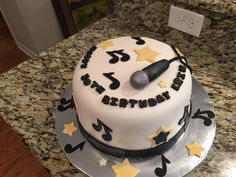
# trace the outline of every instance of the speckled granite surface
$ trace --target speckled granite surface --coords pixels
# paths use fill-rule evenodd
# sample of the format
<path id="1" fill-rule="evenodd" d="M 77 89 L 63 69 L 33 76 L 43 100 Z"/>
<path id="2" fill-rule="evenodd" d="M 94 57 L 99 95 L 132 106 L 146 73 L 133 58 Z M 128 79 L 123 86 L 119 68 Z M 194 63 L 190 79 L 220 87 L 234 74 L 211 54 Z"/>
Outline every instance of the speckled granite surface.
<path id="1" fill-rule="evenodd" d="M 41 53 L 39 57 L 33 58 L 12 69 L 8 72 L 0 76 L 0 115 L 9 123 L 26 145 L 30 147 L 32 151 L 45 167 L 50 170 L 52 176 L 68 177 L 71 176 L 84 177 L 83 173 L 79 172 L 71 165 L 62 152 L 57 142 L 54 129 L 55 113 L 55 108 L 60 97 L 71 82 L 73 71 L 76 64 L 89 47 L 106 39 L 120 36 L 131 35 L 138 35 L 151 37 L 176 46 L 189 58 L 194 71 L 194 76 L 205 88 L 209 94 L 215 107 L 217 122 L 217 134 L 212 147 L 206 159 L 194 170 L 186 176 L 212 176 L 227 177 L 235 175 L 236 165 L 236 136 L 235 132 L 236 126 L 236 91 L 236 48 L 235 17 L 218 15 L 206 14 L 205 26 L 203 30 L 200 38 L 196 38 L 167 27 L 167 20 L 169 9 L 169 4 L 165 2 L 135 0 L 131 3 L 124 3 L 120 12 L 115 16 L 111 16 L 104 19 L 44 52 Z"/>
<path id="2" fill-rule="evenodd" d="M 231 16 L 236 15 L 236 1 L 234 0 L 173 0 L 169 0 L 169 2 L 176 2 L 185 4 L 193 6 L 204 9 L 209 10 L 216 12 L 223 13 L 221 14 L 226 14 Z"/>

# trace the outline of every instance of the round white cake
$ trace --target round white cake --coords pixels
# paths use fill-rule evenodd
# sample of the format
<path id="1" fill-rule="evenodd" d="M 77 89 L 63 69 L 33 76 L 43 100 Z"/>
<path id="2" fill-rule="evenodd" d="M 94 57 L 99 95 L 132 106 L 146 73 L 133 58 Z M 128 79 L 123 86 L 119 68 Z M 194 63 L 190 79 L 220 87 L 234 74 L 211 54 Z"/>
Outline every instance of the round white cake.
<path id="1" fill-rule="evenodd" d="M 78 121 L 84 133 L 90 137 L 95 142 L 106 148 L 102 149 L 105 153 L 107 148 L 132 151 L 137 152 L 144 150 L 154 149 L 162 145 L 164 149 L 169 149 L 163 145 L 172 139 L 176 139 L 185 132 L 188 124 L 191 110 L 191 106 L 190 102 L 192 87 L 192 79 L 190 70 L 185 59 L 179 51 L 173 47 L 157 40 L 145 37 L 121 37 L 108 40 L 90 48 L 90 49 L 80 61 L 74 72 L 73 81 L 73 97 L 78 117 Z M 140 88 L 132 85 L 131 76 L 137 71 L 147 72 L 145 77 L 149 78 L 149 83 Z M 156 74 L 155 67 L 157 70 L 162 63 L 157 61 L 167 61 L 161 73 Z M 154 67 L 154 78 L 151 76 Z M 149 66 L 153 69 L 143 69 Z M 144 82 L 141 75 L 140 77 L 141 82 Z"/>

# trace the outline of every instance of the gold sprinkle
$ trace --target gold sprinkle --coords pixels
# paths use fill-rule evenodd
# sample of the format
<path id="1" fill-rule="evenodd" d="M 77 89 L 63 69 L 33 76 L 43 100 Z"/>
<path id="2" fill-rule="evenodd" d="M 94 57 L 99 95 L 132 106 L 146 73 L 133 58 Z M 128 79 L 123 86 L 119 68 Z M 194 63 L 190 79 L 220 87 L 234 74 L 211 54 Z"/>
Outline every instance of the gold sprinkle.
<path id="1" fill-rule="evenodd" d="M 72 136 L 72 135 L 77 129 L 77 128 L 74 124 L 74 122 L 72 122 L 68 124 L 64 124 L 64 128 L 63 132 L 64 134 L 68 134 L 68 135 Z"/>
<path id="2" fill-rule="evenodd" d="M 160 88 L 166 88 L 168 86 L 166 82 L 164 81 L 160 81 L 159 84 Z"/>

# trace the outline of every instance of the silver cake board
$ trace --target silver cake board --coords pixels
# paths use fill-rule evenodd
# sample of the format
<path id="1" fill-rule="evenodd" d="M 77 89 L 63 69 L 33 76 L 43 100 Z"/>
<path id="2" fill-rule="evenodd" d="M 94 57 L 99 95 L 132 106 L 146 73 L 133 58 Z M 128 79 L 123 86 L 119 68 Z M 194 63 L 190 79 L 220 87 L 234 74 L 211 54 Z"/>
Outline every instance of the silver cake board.
<path id="1" fill-rule="evenodd" d="M 128 158 L 131 165 L 141 170 L 135 177 L 157 177 L 154 170 L 157 168 L 166 172 L 165 177 L 180 177 L 185 175 L 203 161 L 212 145 L 215 136 L 216 128 L 215 120 L 213 117 L 209 117 L 204 113 L 209 112 L 214 112 L 212 103 L 206 92 L 200 84 L 193 77 L 192 94 L 191 100 L 192 104 L 192 113 L 191 118 L 199 110 L 202 114 L 197 118 L 191 119 L 188 127 L 185 133 L 171 149 L 161 155 L 145 158 L 133 159 L 135 158 Z M 72 136 L 63 133 L 64 125 L 73 122 L 77 128 L 78 124 L 75 109 L 70 108 L 62 112 L 58 111 L 56 112 L 55 129 L 59 144 L 70 162 L 79 170 L 92 177 L 114 177 L 116 176 L 112 169 L 113 165 L 120 163 L 125 159 L 121 158 L 117 158 L 103 153 L 93 147 L 83 136 L 78 128 L 76 132 L 74 132 Z M 202 153 L 200 158 L 196 156 L 189 156 L 185 146 L 194 142 L 198 142 L 204 148 L 204 152 Z M 66 100 L 72 98 L 72 88 L 70 85 L 63 96 Z M 73 152 L 69 153 L 65 152 L 65 146 L 69 144 L 73 147 L 77 147 Z M 100 166 L 99 160 L 106 158 L 107 162 L 105 166 Z M 171 163 L 165 163 L 162 158 L 164 156 Z"/>

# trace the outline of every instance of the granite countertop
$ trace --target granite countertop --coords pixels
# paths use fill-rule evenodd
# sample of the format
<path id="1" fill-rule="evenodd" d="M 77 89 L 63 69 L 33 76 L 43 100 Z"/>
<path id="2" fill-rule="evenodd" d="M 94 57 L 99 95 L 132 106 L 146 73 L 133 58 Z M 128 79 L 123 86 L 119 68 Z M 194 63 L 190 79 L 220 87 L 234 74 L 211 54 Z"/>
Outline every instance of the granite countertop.
<path id="1" fill-rule="evenodd" d="M 186 6 L 187 4 L 191 9 L 191 7 L 195 7 L 199 9 L 206 10 L 211 10 L 209 11 L 220 13 L 225 15 L 226 14 L 229 16 L 235 16 L 236 14 L 236 0 L 160 0 L 158 1 L 169 2 L 173 4 L 184 5 Z M 128 1 L 132 3 L 133 1 L 137 1 L 135 0 L 125 0 L 123 1 Z M 151 0 L 146 0 L 149 1 Z M 145 1 L 144 2 L 145 4 Z"/>
<path id="2" fill-rule="evenodd" d="M 231 16 L 236 15 L 236 0 L 174 0 L 176 2 L 182 3 L 193 6 L 197 6 L 196 7 L 205 9 L 217 12 L 224 14 L 231 15 Z M 169 0 L 170 1 L 174 2 L 173 1 L 173 0 Z"/>
<path id="3" fill-rule="evenodd" d="M 234 21 L 235 17 L 215 16 L 206 16 L 205 25 L 200 38 L 191 36 L 170 28 L 166 26 L 169 6 L 168 2 L 149 2 L 145 1 L 144 4 L 140 5 L 141 0 L 135 0 L 131 5 L 129 2 L 122 4 L 122 10 L 116 16 L 109 16 L 42 53 L 37 57 L 28 60 L 0 76 L 0 114 L 12 127 L 25 144 L 28 146 L 45 167 L 50 170 L 52 176 L 75 176 L 80 177 L 85 176 L 82 172 L 78 172 L 70 163 L 66 158 L 59 146 L 56 137 L 54 129 L 55 113 L 55 108 L 59 99 L 71 82 L 73 71 L 78 61 L 91 45 L 95 45 L 104 40 L 120 36 L 137 35 L 151 37 L 175 46 L 190 59 L 190 63 L 193 68 L 194 77 L 203 85 L 212 100 L 215 107 L 217 126 L 217 131 L 214 143 L 206 159 L 195 169 L 188 176 L 210 176 L 229 177 L 235 175 L 236 165 L 236 137 L 235 133 L 236 125 L 236 121 L 235 117 L 236 107 L 235 93 L 236 87 L 236 53 Z M 148 8 L 142 8 L 143 5 Z"/>

